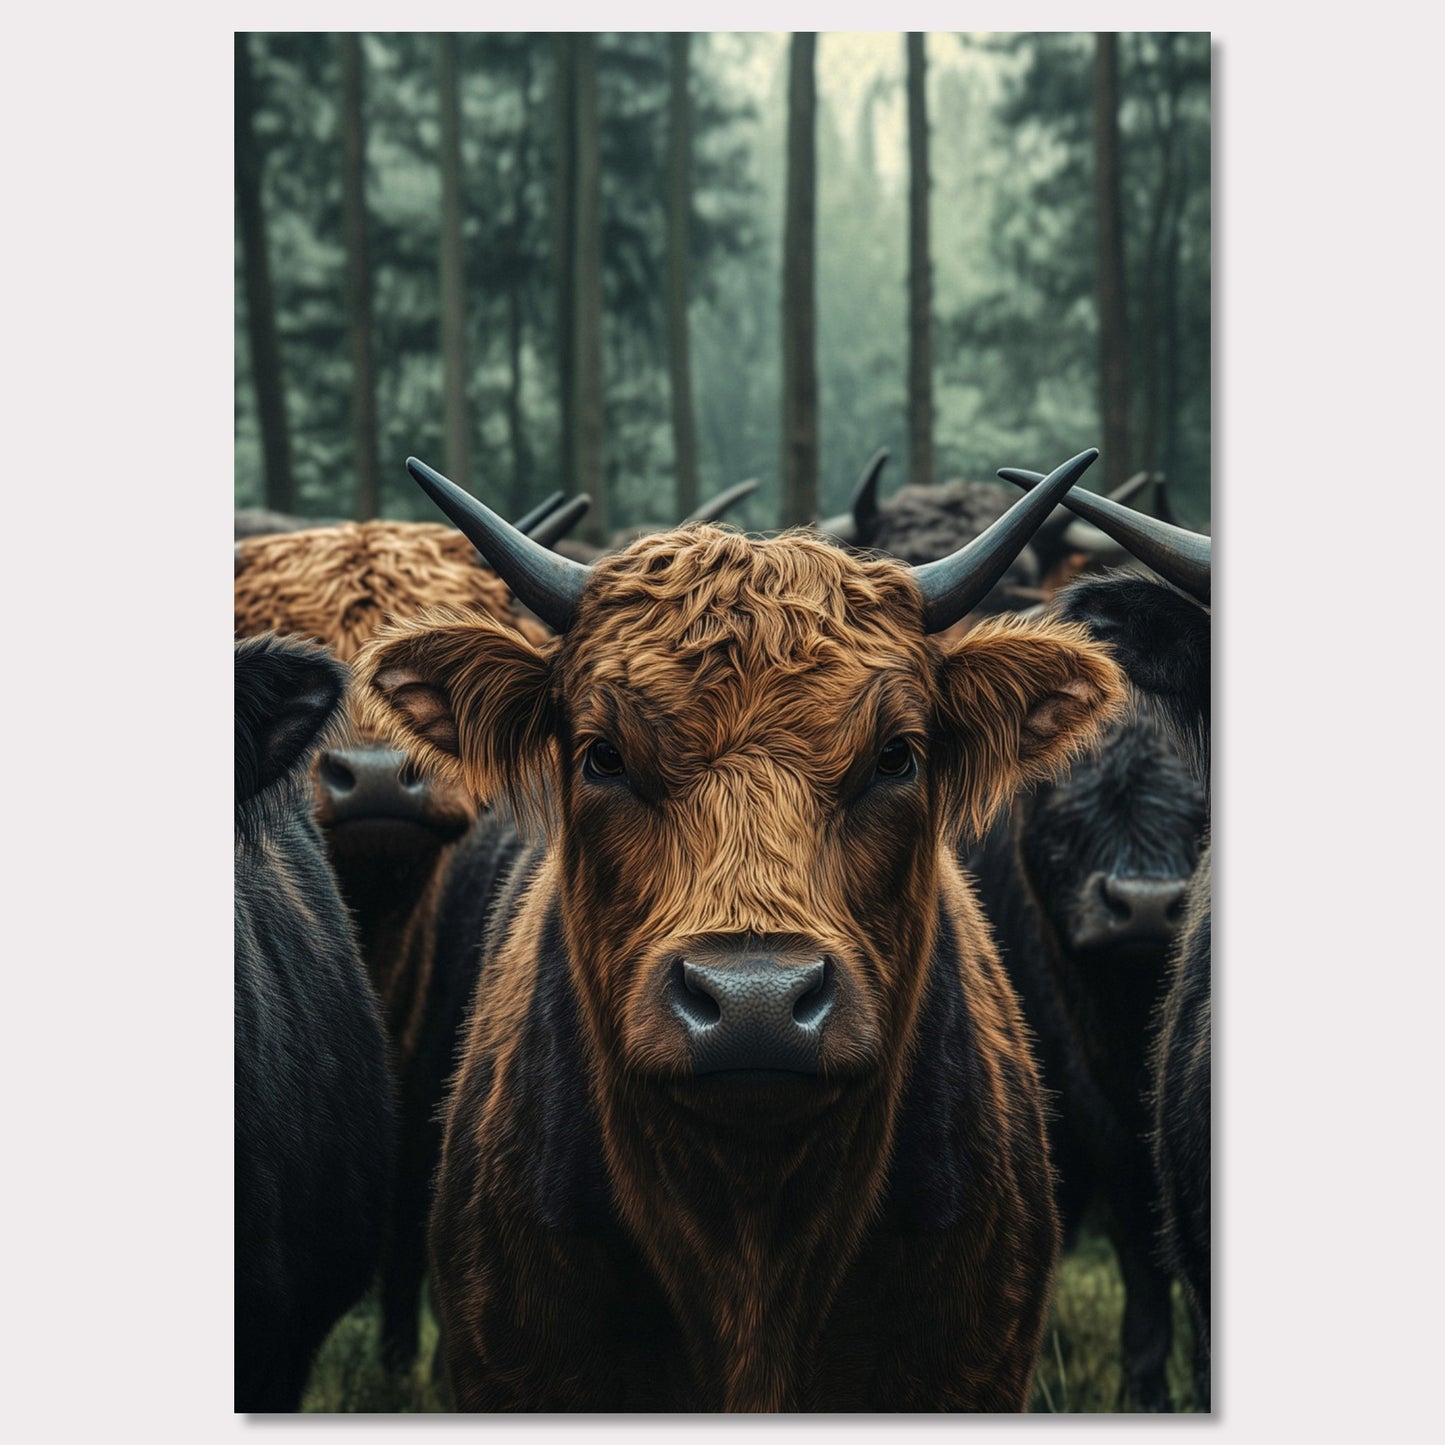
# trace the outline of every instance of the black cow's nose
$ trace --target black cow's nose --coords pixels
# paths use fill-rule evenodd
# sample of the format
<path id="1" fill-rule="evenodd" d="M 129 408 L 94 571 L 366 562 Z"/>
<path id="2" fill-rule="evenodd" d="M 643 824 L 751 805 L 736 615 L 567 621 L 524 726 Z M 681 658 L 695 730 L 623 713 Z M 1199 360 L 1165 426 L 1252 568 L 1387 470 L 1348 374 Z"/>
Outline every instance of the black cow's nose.
<path id="1" fill-rule="evenodd" d="M 431 791 L 427 780 L 402 751 L 379 748 L 331 749 L 321 754 L 318 764 L 319 779 L 325 797 L 327 822 L 333 824 L 355 818 L 372 817 L 422 821 Z"/>
<path id="2" fill-rule="evenodd" d="M 1086 890 L 1075 942 L 1081 946 L 1104 946 L 1112 943 L 1139 942 L 1167 942 L 1176 934 L 1183 917 L 1187 878 L 1159 878 L 1098 874 L 1092 878 Z"/>
<path id="3" fill-rule="evenodd" d="M 686 1029 L 695 1074 L 735 1070 L 783 1070 L 804 1073 L 817 1073 L 823 1026 L 834 1006 L 833 966 L 827 958 L 718 949 L 676 960 L 670 982 L 671 1008 Z"/>
<path id="4" fill-rule="evenodd" d="M 1176 930 L 1183 913 L 1183 903 L 1187 880 L 1111 876 L 1103 880 L 1106 905 L 1120 925 L 1137 933 L 1168 935 Z"/>

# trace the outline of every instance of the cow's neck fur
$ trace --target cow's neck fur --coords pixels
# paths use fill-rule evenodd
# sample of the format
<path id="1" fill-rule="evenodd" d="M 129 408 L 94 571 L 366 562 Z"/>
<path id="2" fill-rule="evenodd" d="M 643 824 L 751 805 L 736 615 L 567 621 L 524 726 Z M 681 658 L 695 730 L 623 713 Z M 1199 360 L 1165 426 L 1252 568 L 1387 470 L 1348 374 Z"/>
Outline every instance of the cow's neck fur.
<path id="1" fill-rule="evenodd" d="M 433 961 L 435 922 L 452 845 L 389 854 L 373 846 L 366 852 L 338 851 L 333 840 L 330 852 L 341 890 L 356 924 L 362 958 L 384 1014 L 396 1064 L 408 1064 L 415 1050 Z"/>
<path id="2" fill-rule="evenodd" d="M 460 1143 L 449 1146 L 462 1195 L 441 1182 L 438 1209 L 450 1213 L 451 1271 L 476 1272 L 478 1295 L 460 1313 L 454 1290 L 446 1330 L 482 1341 L 468 1366 L 471 1408 L 586 1408 L 585 1400 L 611 1399 L 612 1379 L 592 1379 L 581 1394 L 570 1393 L 575 1343 L 594 1329 L 615 1332 L 621 1359 L 647 1371 L 657 1394 L 619 1392 L 614 1409 L 637 1397 L 649 1408 L 815 1409 L 817 1382 L 837 1366 L 832 1349 L 856 1354 L 859 1321 L 874 1322 L 892 1338 L 916 1324 L 953 1349 L 967 1336 L 971 1364 L 951 1366 L 949 1398 L 968 1408 L 1021 1409 L 1057 1243 L 1046 1179 L 1020 1174 L 1019 1139 L 1043 1160 L 1042 1126 L 1031 1103 L 1034 1071 L 1020 1044 L 1020 1027 L 982 916 L 951 859 L 943 862 L 932 926 L 932 955 L 907 1034 L 912 1044 L 886 1073 L 901 1082 L 899 1095 L 876 1095 L 847 1119 L 835 1110 L 800 1141 L 784 1140 L 758 1164 L 743 1150 L 684 1160 L 680 1135 L 637 1127 L 639 1100 L 603 1091 L 563 937 L 555 854 L 521 868 L 482 982 L 468 1047 L 469 1067 L 451 1110 L 475 1108 L 476 1176 L 468 1176 Z M 569 1282 L 578 1252 L 622 1271 L 595 1298 L 597 1315 L 569 1313 Z M 526 1382 L 504 1384 L 519 1362 L 508 1349 L 521 1319 L 546 1346 Z M 1000 1227 L 1034 1253 L 1022 1272 L 996 1274 Z M 939 1260 L 965 1254 L 942 1298 L 925 1295 L 934 1249 Z M 1039 1306 L 1011 1337 L 1010 1292 L 1039 1290 Z M 898 1275 L 904 1241 L 924 1273 Z M 965 1285 L 985 1280 L 1001 1294 L 978 1300 Z M 913 1398 L 896 1377 L 877 1399 Z M 628 1259 L 660 1290 L 657 1297 L 629 1274 Z M 738 1191 L 758 1179 L 769 1184 L 749 1198 Z M 503 1270 L 486 1262 L 499 1250 L 511 1262 Z M 651 1319 L 653 1307 L 666 1307 L 668 1323 Z M 1005 1389 L 988 1372 L 1006 1369 Z M 858 1381 L 858 1400 L 876 1398 Z"/>
<path id="3" fill-rule="evenodd" d="M 669 1298 L 685 1334 L 691 1367 L 710 1393 L 721 1386 L 721 1409 L 773 1411 L 795 1408 L 798 1364 L 807 1360 L 834 1294 L 854 1254 L 885 1177 L 895 1098 L 880 1097 L 881 1091 L 828 1122 L 824 1140 L 784 1135 L 771 1147 L 709 1141 L 705 1124 L 691 1138 L 675 1127 L 665 1133 L 634 1118 L 612 1098 L 605 1103 L 604 1145 L 617 1205 Z M 794 1191 L 807 1207 L 789 1209 L 784 1201 Z"/>
<path id="4" fill-rule="evenodd" d="M 591 1049 L 590 1069 L 614 1203 L 661 1284 L 686 1338 L 689 1363 L 703 1390 L 727 1411 L 776 1411 L 800 1408 L 798 1396 L 834 1296 L 880 1206 L 887 1179 L 905 1068 L 882 1069 L 866 1082 L 839 1086 L 841 1097 L 827 1112 L 767 1133 L 741 1125 L 730 1133 L 713 1120 L 688 1114 L 667 1098 L 667 1086 L 640 1085 L 611 1070 Z M 907 1001 L 898 1046 L 911 1037 L 926 970 L 918 969 L 919 986 Z M 931 956 L 934 930 L 931 915 L 919 956 Z"/>

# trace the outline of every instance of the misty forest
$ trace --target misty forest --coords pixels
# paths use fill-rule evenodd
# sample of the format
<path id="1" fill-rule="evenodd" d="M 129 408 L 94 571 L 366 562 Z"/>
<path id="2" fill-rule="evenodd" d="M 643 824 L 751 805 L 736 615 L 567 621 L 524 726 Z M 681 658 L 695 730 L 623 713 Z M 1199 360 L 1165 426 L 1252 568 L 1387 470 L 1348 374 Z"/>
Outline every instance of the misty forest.
<path id="1" fill-rule="evenodd" d="M 763 530 L 838 512 L 877 447 L 893 454 L 884 485 L 991 477 L 998 466 L 1045 467 L 1089 444 L 1102 448 L 1097 488 L 1143 469 L 1164 477 L 1179 521 L 1208 528 L 1210 449 L 1210 104 L 1207 34 L 841 34 L 320 34 L 238 35 L 236 50 L 236 263 L 235 504 L 322 519 L 435 519 L 401 464 L 415 453 L 514 517 L 558 487 L 592 495 L 582 534 L 598 542 L 620 527 L 672 524 L 707 495 L 749 477 L 761 484 L 730 521 Z"/>

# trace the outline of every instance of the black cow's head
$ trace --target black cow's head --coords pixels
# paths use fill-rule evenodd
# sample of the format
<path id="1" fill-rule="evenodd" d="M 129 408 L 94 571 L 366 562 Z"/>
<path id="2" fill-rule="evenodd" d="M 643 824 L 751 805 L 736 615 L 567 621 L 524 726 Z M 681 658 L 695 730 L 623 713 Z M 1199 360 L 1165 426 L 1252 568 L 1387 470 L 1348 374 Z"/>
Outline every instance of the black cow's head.
<path id="1" fill-rule="evenodd" d="M 1012 820 L 1019 860 L 1030 892 L 1061 948 L 1078 960 L 1162 962 L 1183 918 L 1185 889 L 1197 863 L 1206 814 L 1202 789 L 1159 729 L 1145 717 L 1117 722 L 1097 749 L 1076 761 L 1067 776 L 1042 785 L 1017 801 Z"/>

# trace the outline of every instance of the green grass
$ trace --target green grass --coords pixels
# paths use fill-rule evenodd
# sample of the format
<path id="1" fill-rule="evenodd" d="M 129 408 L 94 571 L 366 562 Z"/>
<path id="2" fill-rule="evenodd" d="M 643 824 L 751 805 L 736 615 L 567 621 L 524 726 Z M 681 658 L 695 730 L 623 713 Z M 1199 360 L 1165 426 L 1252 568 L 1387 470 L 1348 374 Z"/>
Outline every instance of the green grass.
<path id="1" fill-rule="evenodd" d="M 1048 1323 L 1030 1407 L 1034 1412 L 1105 1412 L 1118 1410 L 1122 1371 L 1119 1343 L 1124 1289 L 1111 1245 L 1101 1234 L 1086 1232 L 1062 1262 L 1054 1306 Z M 389 1373 L 379 1358 L 380 1314 L 376 1299 L 370 1297 L 337 1323 L 319 1353 L 301 1408 L 309 1412 L 427 1412 L 444 1408 L 430 1370 L 438 1329 L 429 1307 L 424 1303 L 419 1358 L 407 1375 Z M 1176 1411 L 1194 1410 L 1191 1368 L 1192 1334 L 1186 1310 L 1176 1284 L 1174 1345 L 1168 1365 L 1168 1379 Z"/>
<path id="2" fill-rule="evenodd" d="M 302 1403 L 302 1411 L 329 1413 L 352 1412 L 381 1413 L 439 1412 L 445 1408 L 432 1378 L 431 1368 L 438 1332 L 429 1304 L 423 1304 L 420 1349 L 410 1373 L 391 1373 L 380 1359 L 380 1306 L 373 1293 L 338 1322 L 319 1351 Z"/>
<path id="3" fill-rule="evenodd" d="M 1112 1246 L 1102 1234 L 1086 1231 L 1061 1263 L 1055 1301 L 1047 1326 L 1029 1410 L 1044 1413 L 1111 1412 L 1129 1408 L 1119 1400 L 1122 1375 L 1120 1336 L 1125 1292 Z M 1178 1412 L 1195 1410 L 1192 1370 L 1193 1333 L 1179 1284 L 1174 1285 L 1174 1339 L 1166 1370 L 1173 1407 Z"/>

